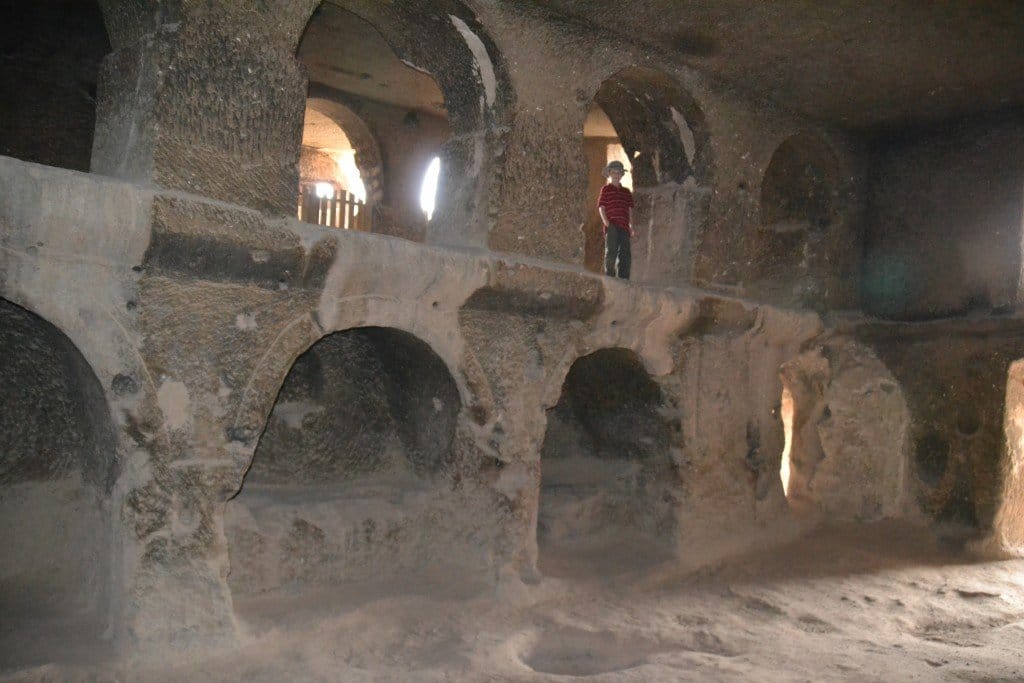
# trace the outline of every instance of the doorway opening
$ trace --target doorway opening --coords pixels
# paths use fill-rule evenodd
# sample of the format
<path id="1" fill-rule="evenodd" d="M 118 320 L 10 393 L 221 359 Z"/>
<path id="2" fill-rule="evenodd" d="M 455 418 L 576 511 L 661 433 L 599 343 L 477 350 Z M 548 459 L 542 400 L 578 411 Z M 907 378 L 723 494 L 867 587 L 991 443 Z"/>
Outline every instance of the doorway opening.
<path id="1" fill-rule="evenodd" d="M 584 150 L 587 166 L 585 237 L 585 268 L 600 272 L 603 247 L 602 225 L 596 210 L 597 196 L 605 181 L 600 172 L 610 160 L 621 160 L 630 171 L 626 176 L 634 195 L 634 237 L 632 241 L 633 279 L 649 283 L 673 284 L 690 278 L 693 273 L 696 241 L 707 220 L 710 197 L 711 164 L 708 132 L 702 111 L 693 97 L 667 74 L 652 69 L 632 67 L 613 74 L 598 88 L 584 125 Z"/>

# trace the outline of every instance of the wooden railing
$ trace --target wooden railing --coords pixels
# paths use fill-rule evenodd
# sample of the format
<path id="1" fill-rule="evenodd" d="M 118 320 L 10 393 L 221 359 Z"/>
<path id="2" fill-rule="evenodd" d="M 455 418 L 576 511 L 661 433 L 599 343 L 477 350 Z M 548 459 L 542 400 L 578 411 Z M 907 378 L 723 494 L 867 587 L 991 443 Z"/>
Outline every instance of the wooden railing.
<path id="1" fill-rule="evenodd" d="M 371 228 L 370 221 L 370 212 L 365 203 L 359 200 L 353 195 L 345 191 L 340 191 L 332 198 L 322 198 L 317 196 L 314 187 L 303 188 L 299 197 L 298 206 L 298 216 L 299 220 L 310 223 L 343 229 L 367 231 Z"/>

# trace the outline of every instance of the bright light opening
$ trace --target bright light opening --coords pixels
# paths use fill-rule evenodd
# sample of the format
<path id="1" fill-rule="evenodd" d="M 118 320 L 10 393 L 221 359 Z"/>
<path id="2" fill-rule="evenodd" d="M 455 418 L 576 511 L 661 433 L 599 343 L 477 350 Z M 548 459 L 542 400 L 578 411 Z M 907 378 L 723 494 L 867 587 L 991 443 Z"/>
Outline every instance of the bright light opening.
<path id="1" fill-rule="evenodd" d="M 355 161 L 355 152 L 352 150 L 345 150 L 338 153 L 335 158 L 337 164 L 342 177 L 344 188 L 360 202 L 365 203 L 367 195 L 365 185 Z"/>
<path id="2" fill-rule="evenodd" d="M 420 205 L 428 221 L 431 220 L 436 206 L 436 199 L 440 170 L 441 161 L 439 157 L 435 157 L 431 162 L 425 174 L 420 196 Z"/>
<path id="3" fill-rule="evenodd" d="M 780 476 L 785 496 L 789 496 L 791 469 L 791 451 L 793 439 L 793 428 L 794 404 L 792 395 L 788 388 L 784 386 L 782 390 L 780 413 L 784 429 L 784 447 L 781 459 Z"/>
<path id="4" fill-rule="evenodd" d="M 323 199 L 328 199 L 333 198 L 335 191 L 333 186 L 331 183 L 323 182 L 319 182 L 315 184 L 315 193 L 318 198 Z"/>

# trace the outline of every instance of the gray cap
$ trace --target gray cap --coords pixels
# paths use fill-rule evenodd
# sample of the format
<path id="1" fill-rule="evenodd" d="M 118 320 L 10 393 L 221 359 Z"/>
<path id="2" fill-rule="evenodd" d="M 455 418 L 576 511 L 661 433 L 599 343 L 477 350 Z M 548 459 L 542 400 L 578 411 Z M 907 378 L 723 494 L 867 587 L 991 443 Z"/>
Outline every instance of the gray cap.
<path id="1" fill-rule="evenodd" d="M 602 172 L 603 176 L 608 177 L 609 173 L 613 170 L 618 170 L 624 173 L 628 173 L 621 161 L 615 160 L 607 164 L 607 165 Z"/>

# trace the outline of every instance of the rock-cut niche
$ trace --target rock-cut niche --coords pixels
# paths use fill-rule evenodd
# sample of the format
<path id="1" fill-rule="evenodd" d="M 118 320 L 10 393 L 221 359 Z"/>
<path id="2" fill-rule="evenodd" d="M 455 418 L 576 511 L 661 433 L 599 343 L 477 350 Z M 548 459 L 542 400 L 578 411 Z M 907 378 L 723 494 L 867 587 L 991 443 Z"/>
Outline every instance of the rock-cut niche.
<path id="1" fill-rule="evenodd" d="M 541 453 L 541 488 L 537 532 L 540 570 L 548 575 L 614 571 L 635 566 L 638 560 L 653 561 L 664 558 L 672 551 L 675 528 L 675 504 L 678 482 L 670 453 L 672 430 L 662 413 L 663 397 L 659 385 L 648 375 L 637 355 L 626 349 L 604 349 L 578 359 L 567 374 L 558 404 L 548 412 L 548 425 Z"/>
<path id="2" fill-rule="evenodd" d="M 111 538 L 109 523 L 109 497 L 116 471 L 116 438 L 103 389 L 91 368 L 71 341 L 53 325 L 16 306 L 0 299 L 0 509 L 0 612 L 4 626 L 0 631 L 0 667 L 50 661 L 74 656 L 77 650 L 104 651 L 100 637 L 108 615 Z"/>
<path id="3" fill-rule="evenodd" d="M 450 528 L 455 428 L 461 405 L 458 389 L 445 363 L 424 342 L 405 332 L 386 328 L 361 328 L 330 334 L 296 359 L 281 388 L 239 494 L 227 505 L 226 522 L 231 568 L 229 580 L 235 596 L 393 576 L 443 564 L 458 555 L 443 545 L 443 529 Z"/>

